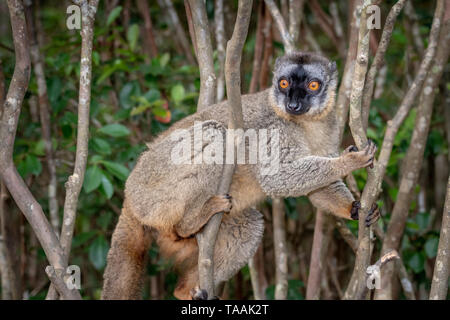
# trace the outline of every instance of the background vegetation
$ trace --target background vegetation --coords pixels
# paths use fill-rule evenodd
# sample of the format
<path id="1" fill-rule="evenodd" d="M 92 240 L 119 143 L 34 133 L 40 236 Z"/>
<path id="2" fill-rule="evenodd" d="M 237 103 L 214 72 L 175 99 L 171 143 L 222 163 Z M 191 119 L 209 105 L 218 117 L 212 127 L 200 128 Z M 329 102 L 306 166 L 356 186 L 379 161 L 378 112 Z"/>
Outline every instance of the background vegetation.
<path id="1" fill-rule="evenodd" d="M 127 0 L 121 1 L 107 0 L 100 2 L 96 17 L 94 35 L 88 164 L 77 212 L 77 217 L 69 264 L 79 265 L 82 272 L 81 294 L 84 299 L 99 299 L 110 238 L 122 206 L 124 182 L 146 144 L 176 121 L 196 111 L 200 80 L 194 50 L 190 48 L 191 59 L 184 48 L 164 1 L 148 1 L 148 12 L 151 18 L 153 35 L 149 35 L 144 23 L 146 18 L 136 1 Z M 70 2 L 41 0 L 34 9 L 39 47 L 44 64 L 49 103 L 51 138 L 56 166 L 58 214 L 60 226 L 65 192 L 64 185 L 73 170 L 77 129 L 77 107 L 80 70 L 80 31 L 66 28 L 66 9 Z M 409 213 L 399 252 L 417 298 L 428 298 L 438 244 L 448 176 L 449 117 L 448 92 L 450 77 L 447 68 L 440 82 L 436 98 L 422 166 Z M 368 136 L 381 146 L 388 120 L 392 118 L 406 91 L 410 86 L 422 57 L 432 23 L 435 1 L 411 1 L 413 14 L 400 13 L 385 57 L 386 63 L 377 79 L 375 94 L 369 118 Z M 26 299 L 43 299 L 46 295 L 49 282 L 44 270 L 48 262 L 34 234 L 4 186 L 2 192 L 2 233 L 6 249 L 13 262 L 15 275 L 14 291 Z M 50 212 L 48 190 L 50 178 L 40 120 L 37 79 L 33 71 L 23 105 L 14 148 L 14 161 L 20 174 L 46 213 Z M 286 227 L 288 250 L 288 299 L 305 299 L 315 221 L 315 210 L 306 198 L 285 199 Z M 321 299 L 337 299 L 341 297 L 353 269 L 354 253 L 336 229 L 326 225 L 327 249 L 322 260 L 325 264 L 321 284 Z M 378 225 L 385 230 L 398 194 L 404 158 L 409 147 L 415 125 L 416 109 L 415 105 L 398 132 L 382 186 L 383 191 L 378 201 L 382 215 Z M 341 49 L 323 28 L 314 5 L 305 3 L 298 44 L 301 50 L 319 51 L 337 62 L 342 77 L 347 48 Z M 160 257 L 157 246 L 152 246 L 146 275 L 144 298 L 171 299 L 176 277 L 170 262 Z M 271 200 L 260 206 L 265 217 L 266 228 L 262 247 L 257 254 L 262 263 L 262 282 L 268 299 L 274 299 L 275 273 L 271 207 Z M 5 1 L 0 1 L 0 89 L 8 87 L 13 74 L 15 60 L 8 9 Z M 254 10 L 242 60 L 242 92 L 248 92 L 254 70 L 253 65 L 258 23 L 264 23 L 264 7 L 260 1 L 254 1 Z M 276 57 L 283 54 L 283 45 L 274 23 L 264 33 L 263 59 L 257 64 L 260 74 L 257 81 L 259 89 L 267 87 L 271 80 L 270 70 Z M 342 34 L 335 28 L 335 38 L 340 40 L 349 38 L 351 1 L 314 1 L 328 18 L 334 17 L 331 2 L 337 9 L 337 18 L 342 27 Z M 237 299 L 253 299 L 253 294 L 248 266 L 226 284 L 224 297 Z M 225 36 L 230 37 L 237 7 L 237 1 L 225 1 Z M 190 46 L 189 28 L 183 1 L 173 0 L 173 5 Z M 363 190 L 367 177 L 365 169 L 354 173 L 359 190 Z M 373 58 L 381 33 L 379 29 L 372 32 L 370 57 Z M 214 1 L 206 0 L 206 9 L 212 28 L 214 24 Z M 381 8 L 382 23 L 395 1 L 382 1 Z M 405 299 L 399 282 L 394 280 L 395 298 Z M 344 134 L 342 147 L 353 143 L 348 127 Z M 357 236 L 358 221 L 346 221 L 347 226 Z M 380 252 L 381 240 L 375 240 L 374 251 Z M 220 70 L 218 56 L 215 50 L 216 69 Z M 419 38 L 413 33 L 414 25 L 419 32 Z M 148 42 L 154 39 L 155 48 Z"/>

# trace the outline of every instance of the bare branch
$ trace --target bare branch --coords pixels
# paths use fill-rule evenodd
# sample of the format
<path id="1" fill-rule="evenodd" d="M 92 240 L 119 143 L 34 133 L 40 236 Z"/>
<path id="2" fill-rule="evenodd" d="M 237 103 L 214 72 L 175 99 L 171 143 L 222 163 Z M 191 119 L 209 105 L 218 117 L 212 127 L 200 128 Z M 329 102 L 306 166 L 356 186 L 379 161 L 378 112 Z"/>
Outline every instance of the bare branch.
<path id="1" fill-rule="evenodd" d="M 399 0 L 391 9 L 386 19 L 382 34 L 375 56 L 374 60 L 369 70 L 366 81 L 364 87 L 362 102 L 362 114 L 363 128 L 366 129 L 368 121 L 370 104 L 372 97 L 374 88 L 375 78 L 377 73 L 384 64 L 384 57 L 391 39 L 392 34 L 397 17 L 405 4 L 406 0 Z"/>
<path id="2" fill-rule="evenodd" d="M 146 48 L 147 54 L 149 54 L 152 58 L 158 56 L 158 50 L 155 41 L 153 30 L 153 24 L 151 18 L 147 0 L 136 0 L 138 9 L 141 15 L 144 20 L 144 25 L 145 33 L 144 35 L 145 39 L 145 43 L 147 44 Z"/>
<path id="3" fill-rule="evenodd" d="M 50 112 L 51 108 L 47 94 L 47 86 L 45 76 L 43 60 L 41 56 L 37 36 L 37 25 L 35 22 L 34 11 L 31 1 L 27 3 L 26 14 L 28 30 L 28 34 L 30 39 L 30 49 L 31 59 L 37 82 L 38 90 L 39 112 L 41 125 L 42 135 L 44 142 L 47 164 L 50 180 L 48 188 L 49 206 L 51 223 L 55 231 L 59 230 L 59 208 L 57 198 L 57 186 L 56 167 L 53 153 L 53 149 L 51 135 L 51 131 Z"/>
<path id="4" fill-rule="evenodd" d="M 171 0 L 158 0 L 159 5 L 163 8 L 170 22 L 170 24 L 174 29 L 175 35 L 182 47 L 187 59 L 190 64 L 195 64 L 195 60 L 192 54 L 190 45 L 184 29 L 176 11 L 173 5 Z"/>
<path id="5" fill-rule="evenodd" d="M 288 285 L 288 273 L 287 258 L 288 254 L 287 252 L 286 229 L 284 203 L 282 198 L 273 198 L 272 201 L 273 229 L 273 236 L 275 256 L 275 282 L 276 280 L 275 289 L 275 300 L 283 300 L 287 299 Z"/>
<path id="6" fill-rule="evenodd" d="M 95 16 L 99 0 L 92 0 L 88 3 L 84 2 L 81 7 L 82 19 L 81 41 L 80 76 L 78 107 L 77 139 L 74 171 L 65 184 L 66 190 L 64 209 L 63 221 L 60 239 L 61 246 L 64 252 L 63 258 L 64 268 L 67 266 L 69 258 L 75 223 L 78 198 L 83 184 L 88 155 L 89 127 L 89 114 L 91 94 L 92 53 Z M 55 299 L 56 295 L 51 286 L 46 299 Z"/>
<path id="7" fill-rule="evenodd" d="M 17 171 L 12 160 L 12 156 L 16 131 L 20 113 L 21 105 L 28 86 L 30 71 L 30 61 L 28 39 L 23 5 L 19 0 L 8 0 L 8 5 L 10 12 L 16 58 L 16 63 L 13 77 L 7 94 L 0 126 L 0 176 L 18 206 L 25 216 L 32 227 L 49 261 L 54 268 L 60 269 L 64 268 L 63 251 L 59 243 L 55 233 L 47 220 L 41 207 L 29 190 Z M 81 299 L 79 292 L 75 290 L 73 294 L 73 298 Z"/>
<path id="8" fill-rule="evenodd" d="M 393 249 L 399 249 L 402 237 L 407 220 L 410 206 L 413 199 L 414 189 L 417 183 L 422 166 L 423 158 L 429 130 L 433 109 L 433 105 L 436 94 L 435 88 L 438 87 L 446 64 L 449 56 L 450 48 L 449 42 L 450 26 L 450 20 L 444 24 L 438 43 L 440 44 L 437 50 L 433 65 L 429 72 L 422 89 L 419 99 L 415 124 L 409 148 L 405 157 L 398 195 L 392 212 L 385 238 L 383 242 L 382 253 L 386 252 Z M 386 299 L 391 297 L 391 280 L 393 276 L 393 266 L 385 269 L 383 278 L 382 289 L 377 291 L 377 297 L 380 299 Z"/>
<path id="9" fill-rule="evenodd" d="M 294 44 L 298 43 L 298 41 L 300 30 L 301 21 L 303 16 L 303 12 L 304 4 L 305 0 L 289 0 L 289 33 L 291 36 Z"/>
<path id="10" fill-rule="evenodd" d="M 243 128 L 243 121 L 241 95 L 241 87 L 240 70 L 242 51 L 247 36 L 251 13 L 252 5 L 252 0 L 239 0 L 238 11 L 235 25 L 231 39 L 227 42 L 225 69 L 225 73 L 228 103 L 230 108 L 228 129 L 232 129 Z M 199 270 L 199 280 L 200 288 L 206 290 L 209 298 L 214 297 L 214 269 L 213 262 L 214 248 L 223 213 L 216 214 L 212 217 L 204 228 L 202 232 L 196 235 L 199 248 L 198 264 Z M 225 166 L 222 178 L 219 185 L 218 194 L 224 194 L 228 192 L 234 170 L 234 164 Z M 193 9 L 194 22 L 200 18 L 199 8 Z M 235 148 L 235 143 L 232 139 L 226 138 L 227 147 Z M 196 30 L 197 39 L 201 38 Z M 198 50 L 202 51 L 201 45 Z M 203 9 L 203 15 L 206 15 Z M 203 28 L 202 32 L 206 32 Z"/>
<path id="11" fill-rule="evenodd" d="M 217 48 L 217 53 L 219 65 L 219 72 L 217 80 L 217 101 L 219 102 L 223 100 L 225 95 L 225 76 L 224 72 L 225 62 L 225 49 L 226 45 L 225 30 L 224 15 L 223 0 L 215 0 L 215 9 L 214 13 L 215 27 L 215 32 Z"/>
<path id="12" fill-rule="evenodd" d="M 418 72 L 413 83 L 404 98 L 393 119 L 388 122 L 387 128 L 379 158 L 379 162 L 375 164 L 375 168 L 368 171 L 368 179 L 362 195 L 361 202 L 359 237 L 359 247 L 357 255 L 353 274 L 345 295 L 346 299 L 360 299 L 364 296 L 366 289 L 365 283 L 363 282 L 365 269 L 368 263 L 370 255 L 370 248 L 369 231 L 364 226 L 364 221 L 368 211 L 378 196 L 381 188 L 381 184 L 392 149 L 394 138 L 401 124 L 406 117 L 413 103 L 423 84 L 436 52 L 436 48 L 444 10 L 444 0 L 438 0 L 429 39 L 429 44 Z M 364 146 L 367 138 L 362 127 L 361 114 L 361 109 L 354 106 L 350 109 L 354 111 L 351 117 L 351 125 L 352 133 L 358 147 Z M 359 85 L 363 85 L 364 79 L 359 77 L 356 72 L 354 78 Z M 355 96 L 352 99 L 352 103 L 361 103 L 361 97 Z M 366 28 L 365 23 L 360 23 L 361 28 Z M 361 56 L 358 54 L 357 62 L 360 63 Z M 356 87 L 357 91 L 361 92 L 362 88 Z M 360 32 L 360 36 L 367 33 Z M 365 14 L 365 9 L 361 14 Z"/>
<path id="13" fill-rule="evenodd" d="M 197 56 L 200 72 L 200 92 L 198 101 L 197 110 L 200 111 L 216 102 L 216 76 L 214 71 L 213 52 L 209 26 L 205 5 L 204 1 L 189 0 L 189 4 L 192 14 L 193 23 L 195 32 L 195 38 L 197 49 Z"/>
<path id="14" fill-rule="evenodd" d="M 249 88 L 249 93 L 256 93 L 258 88 L 258 80 L 260 75 L 261 67 L 261 61 L 263 53 L 264 41 L 263 26 L 264 28 L 264 4 L 261 0 L 258 4 L 257 15 L 256 35 L 255 44 L 254 54 L 252 68 L 252 75 Z"/>
<path id="15" fill-rule="evenodd" d="M 326 270 L 326 261 L 325 263 L 326 254 L 328 248 L 330 235 L 329 231 L 331 231 L 330 226 L 330 216 L 324 212 L 318 210 L 316 214 L 316 218 L 314 230 L 313 243 L 311 251 L 311 256 L 307 286 L 306 297 L 307 300 L 320 300 L 321 282 L 324 275 L 324 271 Z"/>
<path id="16" fill-rule="evenodd" d="M 349 43 L 341 84 L 338 91 L 338 95 L 336 105 L 336 112 L 338 121 L 340 142 L 342 139 L 348 115 L 350 95 L 355 62 L 358 43 L 358 26 L 359 14 L 362 4 L 362 0 L 353 0 L 349 2 L 349 14 L 351 17 Z"/>
<path id="17" fill-rule="evenodd" d="M 285 22 L 282 15 L 281 15 L 280 11 L 274 1 L 275 0 L 265 0 L 265 3 L 269 10 L 276 24 L 281 35 L 284 47 L 286 52 L 289 53 L 295 51 L 295 45 L 293 41 L 293 39 L 288 30 Z"/>
<path id="18" fill-rule="evenodd" d="M 450 273 L 450 177 L 449 175 L 445 205 L 443 213 L 442 224 L 437 256 L 435 262 L 434 270 L 430 295 L 430 300 L 445 300 L 447 297 L 449 273 Z"/>

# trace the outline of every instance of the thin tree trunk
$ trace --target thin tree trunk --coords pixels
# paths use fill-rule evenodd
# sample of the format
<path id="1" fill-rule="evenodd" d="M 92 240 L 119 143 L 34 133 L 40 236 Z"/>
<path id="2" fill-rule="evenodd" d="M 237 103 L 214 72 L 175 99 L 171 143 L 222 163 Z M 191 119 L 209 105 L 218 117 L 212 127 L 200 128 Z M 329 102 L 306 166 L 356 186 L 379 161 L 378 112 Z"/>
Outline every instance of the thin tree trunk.
<path id="1" fill-rule="evenodd" d="M 78 199 L 83 184 L 88 155 L 89 127 L 89 114 L 91 95 L 92 54 L 95 16 L 99 0 L 84 0 L 78 2 L 81 8 L 82 18 L 80 72 L 80 83 L 79 88 L 78 111 L 77 139 L 74 171 L 65 184 L 66 190 L 63 221 L 60 239 L 60 243 L 63 250 L 63 265 L 64 271 L 68 264 L 75 224 L 76 214 Z M 57 295 L 54 287 L 51 285 L 46 299 L 56 299 Z M 52 274 L 52 270 L 46 271 L 47 275 Z"/>
<path id="2" fill-rule="evenodd" d="M 30 64 L 29 47 L 24 9 L 21 1 L 15 0 L 8 0 L 8 5 L 10 12 L 16 58 L 16 63 L 13 77 L 7 94 L 1 121 L 0 130 L 0 176 L 16 203 L 27 219 L 37 236 L 51 265 L 57 270 L 64 270 L 63 251 L 51 226 L 48 222 L 41 207 L 29 190 L 17 171 L 12 160 L 14 143 L 20 111 L 24 96 L 28 86 L 30 71 Z M 72 290 L 69 295 L 64 297 L 70 299 L 81 299 L 80 295 L 78 291 Z"/>
<path id="3" fill-rule="evenodd" d="M 239 3 L 236 21 L 232 37 L 227 43 L 225 69 L 225 75 L 227 94 L 230 111 L 230 115 L 228 129 L 238 129 L 243 127 L 243 121 L 241 95 L 241 86 L 240 71 L 242 52 L 245 41 L 247 36 L 251 13 L 252 5 L 252 0 L 240 0 Z M 213 261 L 214 247 L 222 218 L 223 212 L 221 212 L 212 217 L 201 232 L 196 235 L 199 248 L 198 264 L 199 272 L 199 280 L 200 288 L 206 290 L 209 299 L 214 298 L 214 270 Z M 224 194 L 228 192 L 234 170 L 234 164 L 229 165 L 225 165 L 222 178 L 219 185 L 218 194 Z M 192 6 L 191 0 L 191 7 L 193 10 L 194 24 L 199 23 L 200 15 L 206 17 L 206 12 Z M 199 42 L 205 43 L 204 39 L 205 35 L 201 35 L 197 30 L 200 25 L 196 25 L 196 32 L 197 43 L 199 50 L 199 65 L 202 65 L 200 61 L 200 52 L 202 49 Z M 226 141 L 227 147 L 235 148 L 235 140 L 227 138 Z M 201 32 L 205 32 L 209 29 L 202 29 Z M 201 105 L 199 97 L 199 106 Z"/>
<path id="4" fill-rule="evenodd" d="M 153 26 L 151 18 L 147 0 L 136 0 L 138 9 L 144 21 L 144 27 L 145 33 L 144 35 L 146 52 L 149 56 L 153 58 L 158 55 L 158 50 L 156 44 L 153 30 Z"/>
<path id="5" fill-rule="evenodd" d="M 200 111 L 216 102 L 216 85 L 217 81 L 214 69 L 213 52 L 209 26 L 205 4 L 203 1 L 189 0 L 189 6 L 191 11 L 195 34 L 195 41 L 197 49 L 197 56 L 200 72 L 200 92 L 198 101 L 197 110 Z"/>
<path id="6" fill-rule="evenodd" d="M 261 67 L 261 61 L 263 52 L 264 44 L 264 35 L 263 31 L 264 25 L 264 5 L 263 1 L 258 2 L 257 14 L 257 18 L 256 33 L 254 54 L 252 68 L 252 75 L 249 88 L 249 93 L 256 93 L 258 89 L 258 80 L 260 75 Z"/>
<path id="7" fill-rule="evenodd" d="M 388 122 L 387 128 L 379 156 L 378 161 L 374 163 L 374 169 L 368 171 L 368 179 L 362 195 L 361 202 L 359 237 L 359 247 L 355 264 L 355 268 L 345 294 L 345 298 L 350 299 L 360 299 L 365 296 L 366 289 L 366 285 L 364 281 L 366 271 L 369 261 L 369 230 L 365 228 L 364 221 L 368 211 L 380 193 L 380 188 L 392 150 L 394 139 L 399 128 L 411 109 L 412 105 L 424 82 L 435 55 L 444 11 L 444 4 L 443 0 L 438 0 L 429 37 L 429 44 L 418 72 L 413 83 L 404 97 L 393 119 Z M 354 105 L 351 109 L 354 110 L 351 119 L 352 132 L 358 147 L 364 146 L 367 138 L 362 127 L 361 110 Z M 365 59 L 358 55 L 358 62 L 368 64 Z M 361 28 L 366 28 L 365 23 L 360 23 Z M 356 71 L 354 79 L 359 79 Z M 364 82 L 359 81 L 358 85 L 363 85 Z M 358 97 L 359 105 L 361 97 Z M 352 101 L 357 101 L 352 98 Z"/>
<path id="8" fill-rule="evenodd" d="M 42 30 L 37 30 L 37 25 L 35 22 L 35 12 L 34 7 L 30 2 L 26 9 L 26 15 L 28 23 L 28 34 L 30 38 L 30 54 L 33 67 L 37 82 L 38 90 L 39 111 L 42 135 L 44 142 L 47 166 L 50 178 L 48 190 L 50 221 L 56 233 L 59 228 L 59 209 L 57 197 L 57 184 L 56 167 L 51 136 L 51 121 L 50 112 L 51 108 L 47 93 L 47 88 L 45 76 L 43 59 L 40 52 L 40 45 L 38 42 L 37 33 L 42 32 Z"/>
<path id="9" fill-rule="evenodd" d="M 449 273 L 450 271 L 450 175 L 449 177 L 445 205 L 443 213 L 441 230 L 437 256 L 435 262 L 434 270 L 430 294 L 430 300 L 445 300 L 447 297 Z"/>
<path id="10" fill-rule="evenodd" d="M 414 195 L 414 189 L 417 183 L 422 165 L 423 158 L 432 114 L 434 100 L 438 86 L 448 59 L 450 48 L 450 20 L 443 25 L 436 54 L 433 67 L 430 70 L 424 84 L 419 100 L 418 107 L 414 129 L 409 148 L 405 157 L 398 195 L 393 209 L 382 248 L 382 254 L 394 249 L 399 250 L 402 237 L 407 220 L 410 206 Z M 377 298 L 385 300 L 392 298 L 392 281 L 394 269 L 392 265 L 386 265 L 382 279 L 382 288 L 377 291 Z"/>
<path id="11" fill-rule="evenodd" d="M 286 25 L 285 19 L 283 17 L 274 0 L 265 0 L 265 3 L 271 14 L 275 23 L 276 23 L 282 39 L 285 50 L 288 53 L 293 52 L 295 49 L 295 44 L 291 35 Z"/>
<path id="12" fill-rule="evenodd" d="M 326 266 L 321 264 L 321 258 L 324 247 L 325 230 L 326 218 L 325 213 L 319 210 L 318 210 L 316 214 L 316 219 L 314 229 L 313 245 L 312 246 L 308 280 L 307 284 L 306 299 L 309 300 L 319 300 L 320 296 L 321 282 L 322 276 Z"/>
<path id="13" fill-rule="evenodd" d="M 223 0 L 215 0 L 215 9 L 214 13 L 215 23 L 215 32 L 219 70 L 217 81 L 217 102 L 223 101 L 225 94 L 225 75 L 224 71 L 225 65 L 225 55 L 226 41 L 225 32 L 224 13 Z"/>
<path id="14" fill-rule="evenodd" d="M 284 205 L 283 199 L 279 198 L 273 198 L 272 201 L 273 209 L 272 207 L 273 219 L 273 236 L 275 256 L 276 283 L 275 288 L 275 300 L 283 300 L 287 299 L 288 285 L 288 277 L 287 254 L 286 229 Z"/>
<path id="15" fill-rule="evenodd" d="M 340 140 L 341 142 L 348 116 L 350 95 L 355 62 L 358 43 L 358 22 L 359 18 L 357 15 L 357 10 L 362 4 L 362 0 L 351 0 L 348 5 L 349 7 L 349 16 L 352 17 L 350 24 L 349 48 L 348 49 L 341 83 L 338 91 L 338 95 L 336 105 L 336 111 L 338 123 Z"/>
<path id="16" fill-rule="evenodd" d="M 165 12 L 168 17 L 169 23 L 174 29 L 175 35 L 182 47 L 187 59 L 189 63 L 193 65 L 195 64 L 195 60 L 192 54 L 189 42 L 185 32 L 183 26 L 173 5 L 171 0 L 158 0 L 158 2 Z"/>
<path id="17" fill-rule="evenodd" d="M 254 298 L 256 300 L 265 300 L 266 296 L 265 294 L 267 287 L 267 280 L 265 275 L 264 258 L 264 248 L 263 243 L 261 243 L 255 254 L 251 259 L 249 263 L 249 267 Z"/>
<path id="18" fill-rule="evenodd" d="M 259 90 L 263 90 L 263 89 L 267 88 L 270 69 L 270 60 L 272 56 L 273 52 L 273 45 L 272 22 L 272 18 L 270 12 L 265 5 L 264 26 L 263 30 L 264 40 L 264 50 L 260 73 L 259 78 Z"/>

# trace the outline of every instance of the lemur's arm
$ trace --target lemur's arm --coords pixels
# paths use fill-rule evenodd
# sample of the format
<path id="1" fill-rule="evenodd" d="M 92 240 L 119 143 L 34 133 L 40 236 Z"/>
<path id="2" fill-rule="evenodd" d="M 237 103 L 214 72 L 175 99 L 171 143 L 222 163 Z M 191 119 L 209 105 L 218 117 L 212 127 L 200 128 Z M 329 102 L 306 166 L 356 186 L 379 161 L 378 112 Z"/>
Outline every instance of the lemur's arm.
<path id="1" fill-rule="evenodd" d="M 339 180 L 347 175 L 351 172 L 357 169 L 366 167 L 372 164 L 376 149 L 375 144 L 371 142 L 361 151 L 354 151 L 353 147 L 348 147 L 341 156 L 333 158 L 314 156 L 308 156 L 289 163 L 280 163 L 276 174 L 268 175 L 259 174 L 261 187 L 267 195 L 275 197 L 295 197 L 309 194 L 311 192 L 329 185 Z"/>

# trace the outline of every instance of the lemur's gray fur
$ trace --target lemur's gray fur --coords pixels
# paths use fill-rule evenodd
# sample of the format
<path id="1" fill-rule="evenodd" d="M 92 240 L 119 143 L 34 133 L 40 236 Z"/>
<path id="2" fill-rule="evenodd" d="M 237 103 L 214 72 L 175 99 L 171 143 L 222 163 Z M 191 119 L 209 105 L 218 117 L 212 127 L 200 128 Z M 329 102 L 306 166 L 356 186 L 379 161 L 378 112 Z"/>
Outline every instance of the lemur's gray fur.
<path id="1" fill-rule="evenodd" d="M 211 216 L 220 211 L 230 212 L 223 217 L 215 250 L 214 264 L 216 284 L 227 280 L 250 260 L 258 246 L 264 229 L 262 215 L 252 207 L 267 197 L 295 197 L 307 195 L 316 207 L 348 219 L 357 217 L 358 205 L 341 179 L 354 170 L 371 165 L 377 148 L 371 142 L 362 152 L 353 147 L 348 148 L 339 156 L 339 138 L 334 108 L 337 74 L 335 63 L 316 54 L 298 52 L 277 59 L 274 70 L 273 83 L 270 88 L 261 92 L 242 96 L 242 104 L 245 129 L 278 129 L 280 146 L 278 173 L 272 175 L 262 174 L 263 164 L 238 164 L 231 185 L 229 195 L 216 195 L 223 168 L 222 164 L 174 164 L 171 160 L 171 153 L 175 143 L 171 135 L 177 129 L 186 129 L 193 136 L 195 122 L 203 121 L 203 129 L 211 128 L 225 135 L 228 119 L 229 108 L 226 101 L 209 107 L 178 122 L 148 145 L 148 150 L 142 154 L 126 183 L 123 210 L 113 236 L 104 278 L 103 299 L 139 299 L 145 256 L 152 238 L 156 240 L 163 254 L 172 258 L 181 276 L 174 294 L 179 299 L 191 299 L 190 291 L 198 284 L 197 263 L 198 246 L 194 236 L 207 222 Z M 320 86 L 315 92 L 309 89 L 312 81 L 316 81 Z M 211 144 L 211 139 L 203 139 L 203 151 Z M 288 88 L 280 88 L 283 78 L 288 82 Z"/>

